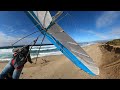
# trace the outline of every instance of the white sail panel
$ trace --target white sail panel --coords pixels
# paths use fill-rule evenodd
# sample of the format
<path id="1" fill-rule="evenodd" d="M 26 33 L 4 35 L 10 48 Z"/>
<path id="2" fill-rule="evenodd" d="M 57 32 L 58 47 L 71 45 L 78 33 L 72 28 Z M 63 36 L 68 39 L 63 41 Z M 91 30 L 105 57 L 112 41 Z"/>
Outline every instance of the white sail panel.
<path id="1" fill-rule="evenodd" d="M 34 13 L 40 21 L 40 22 L 44 28 L 47 28 L 50 24 L 52 20 L 52 18 L 49 11 L 33 11 Z"/>

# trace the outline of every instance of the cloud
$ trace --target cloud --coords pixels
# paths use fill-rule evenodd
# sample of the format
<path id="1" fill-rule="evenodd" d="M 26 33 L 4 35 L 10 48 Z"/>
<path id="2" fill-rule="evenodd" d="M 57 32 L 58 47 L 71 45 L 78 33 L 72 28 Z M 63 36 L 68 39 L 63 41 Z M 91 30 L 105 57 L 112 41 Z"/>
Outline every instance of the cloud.
<path id="1" fill-rule="evenodd" d="M 120 11 L 105 11 L 107 12 L 103 12 L 103 13 L 96 21 L 96 27 L 99 28 L 111 25 L 112 24 L 113 24 L 120 15 Z"/>
<path id="2" fill-rule="evenodd" d="M 28 33 L 28 30 L 24 29 L 21 29 L 23 30 L 19 30 L 24 33 Z"/>
<path id="3" fill-rule="evenodd" d="M 102 34 L 91 30 L 87 31 L 89 33 L 101 38 L 102 39 L 119 39 L 120 37 L 120 28 L 114 28 L 113 30 L 108 33 L 107 33 L 104 35 Z"/>
<path id="4" fill-rule="evenodd" d="M 0 31 L 0 46 L 10 46 L 17 41 L 20 40 L 23 36 L 22 37 L 18 36 L 19 37 L 10 36 Z M 14 45 L 23 45 L 30 44 L 31 41 L 32 43 L 32 40 L 36 39 L 33 37 L 28 37 L 30 38 L 26 38 L 20 41 L 16 44 Z"/>
<path id="5" fill-rule="evenodd" d="M 120 36 L 115 36 L 114 39 L 120 39 Z"/>
<path id="6" fill-rule="evenodd" d="M 120 35 L 120 27 L 115 27 L 117 28 L 113 28 L 110 32 L 111 35 Z"/>
<path id="7" fill-rule="evenodd" d="M 18 31 L 18 29 L 20 30 L 20 32 L 27 33 L 28 32 L 28 30 L 26 30 L 25 28 L 23 28 L 23 24 L 19 24 L 19 23 L 17 23 L 13 25 L 5 25 L 5 24 L 0 25 L 0 29 L 1 29 L 5 31 L 5 30 L 8 31 L 9 33 L 17 32 Z M 29 29 L 30 27 L 27 27 Z M 20 28 L 21 26 L 22 28 Z M 18 27 L 19 27 L 19 28 Z M 20 29 L 19 29 L 20 28 Z"/>
<path id="8" fill-rule="evenodd" d="M 8 35 L 2 32 L 0 32 L 0 46 L 7 46 L 11 44 L 16 41 L 16 38 L 12 37 L 13 36 L 8 36 Z"/>
<path id="9" fill-rule="evenodd" d="M 112 30 L 108 33 L 108 37 L 112 39 L 116 39 L 120 38 L 120 27 L 116 27 L 112 28 Z"/>
<path id="10" fill-rule="evenodd" d="M 14 28 L 13 30 L 14 25 L 8 26 L 10 25 L 6 25 L 2 24 L 4 25 L 0 25 L 1 29 L 10 31 L 10 32 L 14 30 Z"/>
<path id="11" fill-rule="evenodd" d="M 107 39 L 108 37 L 100 33 L 90 30 L 86 32 L 96 35 L 95 36 L 102 38 L 100 39 Z"/>
<path id="12" fill-rule="evenodd" d="M 92 30 L 88 30 L 80 29 L 80 32 L 85 32 L 89 35 L 90 34 L 92 34 L 102 39 L 108 39 L 108 37 L 100 33 L 96 32 Z"/>

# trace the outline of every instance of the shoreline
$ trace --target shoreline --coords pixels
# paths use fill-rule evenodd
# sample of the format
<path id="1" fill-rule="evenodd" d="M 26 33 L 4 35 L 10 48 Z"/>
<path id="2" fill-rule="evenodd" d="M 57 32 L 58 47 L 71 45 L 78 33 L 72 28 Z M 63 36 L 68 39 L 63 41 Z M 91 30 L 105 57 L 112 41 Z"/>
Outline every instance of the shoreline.
<path id="1" fill-rule="evenodd" d="M 97 44 L 93 44 L 89 45 L 81 46 L 83 49 L 90 46 L 95 45 Z M 0 60 L 0 63 L 5 63 L 9 62 L 9 60 L 5 60 L 4 62 L 4 60 Z M 51 56 L 55 56 L 53 55 L 55 54 L 51 55 L 39 56 L 38 58 Z M 62 53 L 58 54 L 55 55 L 65 55 Z M 35 57 L 31 58 L 33 59 L 37 58 Z M 59 50 L 58 51 L 59 53 Z"/>
<path id="2" fill-rule="evenodd" d="M 30 64 L 28 61 L 25 65 L 22 72 L 24 74 L 21 74 L 20 79 L 120 79 L 120 68 L 120 54 L 116 54 L 115 52 L 110 52 L 108 51 L 104 48 L 100 46 L 102 44 L 93 44 L 95 45 L 91 45 L 83 47 L 83 48 L 87 53 L 93 60 L 96 63 L 100 70 L 100 74 L 97 76 L 92 76 L 88 74 L 79 68 L 70 61 L 66 56 L 62 55 L 52 55 L 48 56 L 38 57 L 37 62 L 36 64 Z M 0 73 L 1 71 L 7 63 L 0 63 Z M 32 58 L 33 62 L 35 62 L 35 59 L 37 58 Z"/>

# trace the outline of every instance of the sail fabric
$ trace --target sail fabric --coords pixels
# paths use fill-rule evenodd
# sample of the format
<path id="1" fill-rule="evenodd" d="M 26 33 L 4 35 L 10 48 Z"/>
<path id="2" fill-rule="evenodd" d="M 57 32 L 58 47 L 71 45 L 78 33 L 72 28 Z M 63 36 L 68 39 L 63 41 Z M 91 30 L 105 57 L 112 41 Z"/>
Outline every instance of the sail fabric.
<path id="1" fill-rule="evenodd" d="M 65 33 L 61 27 L 56 23 L 57 24 L 55 24 L 52 26 L 51 27 L 47 32 L 49 33 L 55 38 L 64 46 L 74 54 L 81 62 L 93 72 L 97 75 L 99 74 L 99 70 L 97 66 L 90 57 L 80 46 L 80 45 L 77 44 L 69 35 Z"/>
<path id="2" fill-rule="evenodd" d="M 50 24 L 52 20 L 52 18 L 49 11 L 33 11 L 34 13 L 37 17 L 44 28 L 47 28 Z"/>
<path id="3" fill-rule="evenodd" d="M 99 69 L 95 63 L 93 61 L 91 57 L 90 59 L 90 57 L 80 46 L 80 45 L 75 42 L 69 35 L 65 33 L 63 29 L 56 23 L 54 24 L 49 28 L 48 28 L 47 33 L 53 37 L 58 41 L 66 48 L 67 48 L 66 52 L 67 53 L 70 55 L 71 55 L 70 53 L 72 53 L 77 59 L 77 60 L 73 59 L 72 61 L 74 61 L 74 64 L 79 65 L 77 64 L 75 63 L 78 63 L 78 61 L 79 59 L 79 64 L 80 63 L 84 65 L 85 66 L 96 75 L 100 74 L 99 73 Z M 52 18 L 49 12 L 50 11 L 34 11 L 34 13 L 41 23 L 44 28 L 46 28 L 49 27 L 52 20 Z M 59 45 L 61 48 L 62 50 L 62 47 L 60 46 L 62 45 L 56 44 Z M 70 51 L 67 52 L 67 50 L 68 50 Z"/>

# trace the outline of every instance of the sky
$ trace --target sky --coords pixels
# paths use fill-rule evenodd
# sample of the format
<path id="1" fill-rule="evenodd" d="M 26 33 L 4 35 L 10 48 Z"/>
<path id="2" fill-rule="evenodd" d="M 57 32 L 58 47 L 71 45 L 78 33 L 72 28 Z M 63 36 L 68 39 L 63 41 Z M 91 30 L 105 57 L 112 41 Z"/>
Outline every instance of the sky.
<path id="1" fill-rule="evenodd" d="M 116 39 L 120 38 L 120 11 L 64 11 L 64 12 L 61 16 L 57 21 L 57 22 L 68 35 L 72 37 L 75 41 L 79 43 L 82 42 L 87 42 L 99 40 L 103 40 Z M 25 11 L 0 11 L 0 46 L 9 46 L 21 38 L 38 30 L 28 17 L 26 15 L 24 12 Z M 28 44 L 30 43 L 37 38 L 38 35 L 41 35 L 37 43 L 41 43 L 41 40 L 43 36 L 41 33 L 37 33 L 17 43 L 16 45 L 24 44 Z M 56 12 L 57 11 L 50 11 L 51 15 L 53 16 Z M 45 39 L 44 42 L 45 43 L 50 43 L 49 40 Z"/>

